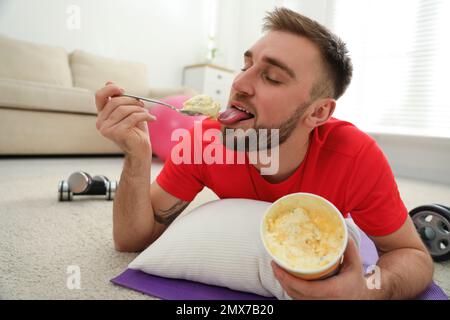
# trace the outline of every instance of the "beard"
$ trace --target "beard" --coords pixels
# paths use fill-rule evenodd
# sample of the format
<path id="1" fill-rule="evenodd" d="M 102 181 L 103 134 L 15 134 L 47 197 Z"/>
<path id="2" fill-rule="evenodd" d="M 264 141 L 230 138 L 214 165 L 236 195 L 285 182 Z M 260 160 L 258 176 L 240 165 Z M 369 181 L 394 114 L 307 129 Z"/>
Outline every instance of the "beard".
<path id="1" fill-rule="evenodd" d="M 258 124 L 256 116 L 255 118 L 254 127 L 247 129 L 231 128 L 224 126 L 221 127 L 222 138 L 222 142 L 227 148 L 231 147 L 234 151 L 243 151 L 247 152 L 254 151 L 270 150 L 281 145 L 287 141 L 299 124 L 299 121 L 311 103 L 307 102 L 299 106 L 287 120 L 276 125 L 268 126 Z"/>

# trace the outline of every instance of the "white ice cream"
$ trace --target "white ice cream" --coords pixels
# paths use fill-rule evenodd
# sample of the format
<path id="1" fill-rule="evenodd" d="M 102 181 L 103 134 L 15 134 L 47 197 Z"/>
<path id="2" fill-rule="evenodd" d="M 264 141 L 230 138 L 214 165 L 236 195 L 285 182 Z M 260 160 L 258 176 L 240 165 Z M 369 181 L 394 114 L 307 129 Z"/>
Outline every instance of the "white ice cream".
<path id="1" fill-rule="evenodd" d="M 290 267 L 297 270 L 316 270 L 326 265 L 338 257 L 343 243 L 344 235 L 343 227 L 339 220 L 331 218 L 329 214 L 321 214 L 320 211 L 308 210 L 299 207 L 286 210 L 279 210 L 266 217 L 266 231 L 265 236 L 266 244 L 270 252 L 280 260 L 284 262 Z"/>
<path id="2" fill-rule="evenodd" d="M 203 115 L 208 116 L 214 119 L 217 119 L 220 109 L 220 103 L 216 102 L 210 97 L 206 95 L 197 95 L 186 101 L 183 105 L 183 110 L 187 110 L 199 113 Z"/>

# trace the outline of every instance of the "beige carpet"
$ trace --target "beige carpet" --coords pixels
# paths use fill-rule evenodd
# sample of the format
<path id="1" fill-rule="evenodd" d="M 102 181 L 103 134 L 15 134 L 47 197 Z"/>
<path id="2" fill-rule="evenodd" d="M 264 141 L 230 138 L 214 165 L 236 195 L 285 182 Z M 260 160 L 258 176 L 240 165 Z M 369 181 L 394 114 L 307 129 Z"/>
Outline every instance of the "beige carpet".
<path id="1" fill-rule="evenodd" d="M 94 175 L 101 174 L 115 180 L 119 179 L 122 166 L 122 158 L 107 158 L 0 159 L 0 299 L 151 299 L 151 297 L 113 285 L 109 280 L 123 271 L 136 254 L 115 252 L 112 245 L 111 222 L 112 202 L 96 199 L 77 198 L 72 202 L 57 202 L 57 186 L 59 181 L 66 179 L 73 171 L 84 170 Z M 399 178 L 399 186 L 408 209 L 418 205 L 436 202 L 450 205 L 450 186 L 439 185 Z M 436 264 L 436 280 L 450 295 L 450 263 Z M 67 289 L 67 268 L 74 265 L 79 267 L 81 272 L 81 289 Z M 216 198 L 210 190 L 204 190 L 191 205 L 190 208 Z M 153 167 L 153 178 L 160 171 L 162 164 L 156 160 Z"/>

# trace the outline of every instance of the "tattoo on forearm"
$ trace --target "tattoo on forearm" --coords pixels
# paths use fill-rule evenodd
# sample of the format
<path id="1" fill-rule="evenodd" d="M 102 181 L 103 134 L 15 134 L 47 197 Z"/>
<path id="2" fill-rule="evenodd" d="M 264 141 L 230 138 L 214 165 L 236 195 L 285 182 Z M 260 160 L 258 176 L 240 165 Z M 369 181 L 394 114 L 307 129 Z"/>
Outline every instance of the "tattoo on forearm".
<path id="1" fill-rule="evenodd" d="M 185 202 L 185 201 L 180 200 L 173 205 L 173 206 L 168 209 L 164 210 L 158 209 L 160 210 L 155 210 L 154 213 L 155 220 L 159 223 L 163 224 L 168 225 L 174 221 L 182 212 L 189 204 L 189 202 Z"/>

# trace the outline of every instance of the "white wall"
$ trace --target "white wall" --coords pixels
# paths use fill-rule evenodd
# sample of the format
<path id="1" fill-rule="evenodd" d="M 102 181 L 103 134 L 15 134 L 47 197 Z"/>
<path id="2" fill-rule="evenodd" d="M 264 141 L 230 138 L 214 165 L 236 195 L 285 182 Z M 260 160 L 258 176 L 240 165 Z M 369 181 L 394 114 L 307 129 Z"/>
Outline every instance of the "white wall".
<path id="1" fill-rule="evenodd" d="M 114 58 L 140 61 L 148 65 L 150 73 L 150 85 L 158 87 L 181 85 L 182 69 L 185 65 L 204 62 L 205 58 L 210 18 L 209 1 L 217 1 L 217 33 L 219 51 L 215 63 L 237 71 L 242 67 L 243 54 L 261 35 L 262 20 L 266 13 L 275 7 L 285 5 L 320 21 L 324 20 L 328 0 L 104 0 L 0 0 L 0 33 L 25 40 L 64 47 L 68 51 L 79 49 Z M 72 31 L 67 28 L 67 21 L 70 14 L 66 11 L 72 4 L 80 7 L 81 29 Z"/>
<path id="2" fill-rule="evenodd" d="M 237 71 L 241 69 L 243 64 L 243 53 L 253 45 L 261 36 L 261 31 L 262 21 L 267 11 L 272 10 L 276 5 L 280 5 L 281 0 L 219 0 L 218 5 L 219 12 L 218 19 L 218 40 L 219 54 L 215 62 L 233 70 Z"/>
<path id="3" fill-rule="evenodd" d="M 450 139 L 401 135 L 379 134 L 372 133 L 371 135 L 377 142 L 387 157 L 393 171 L 396 176 L 398 176 L 436 182 L 449 185 L 450 183 Z"/>
<path id="4" fill-rule="evenodd" d="M 289 8 L 317 21 L 322 24 L 327 25 L 328 19 L 328 14 L 327 16 L 328 8 L 332 5 L 332 1 L 328 0 L 281 0 L 284 6 Z"/>
<path id="5" fill-rule="evenodd" d="M 207 29 L 206 0 L 96 0 L 42 0 L 38 1 L 22 0 L 0 0 L 0 33 L 26 40 L 64 47 L 68 51 L 79 49 L 114 58 L 139 61 L 147 64 L 149 68 L 151 86 L 158 87 L 181 85 L 182 69 L 185 65 L 202 62 L 206 46 Z M 72 3 L 80 7 L 81 30 L 69 30 L 65 24 L 70 15 L 65 11 Z"/>
<path id="6" fill-rule="evenodd" d="M 262 35 L 261 29 L 263 23 L 263 19 L 267 12 L 272 10 L 278 6 L 284 6 L 301 13 L 324 24 L 328 22 L 327 12 L 331 4 L 330 0 L 218 0 L 218 7 L 219 11 L 218 20 L 218 35 L 219 55 L 215 62 L 237 71 L 242 67 L 243 59 L 243 53 L 253 45 Z"/>

